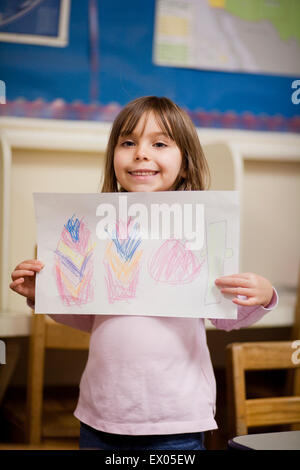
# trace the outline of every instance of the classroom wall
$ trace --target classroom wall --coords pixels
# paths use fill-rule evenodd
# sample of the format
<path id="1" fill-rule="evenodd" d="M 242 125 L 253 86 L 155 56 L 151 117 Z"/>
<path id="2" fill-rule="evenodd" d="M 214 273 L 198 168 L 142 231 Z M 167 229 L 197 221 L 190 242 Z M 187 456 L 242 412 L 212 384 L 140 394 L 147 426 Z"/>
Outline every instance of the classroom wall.
<path id="1" fill-rule="evenodd" d="M 176 101 L 179 105 L 192 112 L 192 116 L 197 125 L 206 127 L 259 129 L 299 131 L 299 107 L 291 102 L 293 80 L 299 77 L 195 69 L 159 66 L 153 63 L 153 48 L 155 13 L 155 0 L 142 1 L 134 0 L 125 3 L 121 0 L 103 0 L 95 2 L 98 7 L 99 38 L 97 42 L 99 63 L 98 68 L 92 73 L 90 32 L 89 1 L 72 0 L 71 7 L 69 33 L 69 41 L 66 47 L 48 47 L 35 45 L 0 42 L 0 60 L 1 66 L 0 79 L 5 81 L 8 104 L 0 107 L 0 114 L 5 115 L 47 117 L 70 119 L 83 119 L 102 120 L 114 114 L 114 110 L 109 107 L 112 103 L 120 107 L 136 97 L 144 95 L 164 95 Z M 93 80 L 96 80 L 98 91 L 94 98 L 91 94 Z M 98 103 L 101 107 L 90 109 L 86 107 L 93 102 Z M 45 106 L 40 102 L 29 104 L 39 99 L 54 106 Z M 62 102 L 75 105 L 63 107 Z M 19 98 L 23 98 L 25 103 L 21 101 L 14 103 Z"/>

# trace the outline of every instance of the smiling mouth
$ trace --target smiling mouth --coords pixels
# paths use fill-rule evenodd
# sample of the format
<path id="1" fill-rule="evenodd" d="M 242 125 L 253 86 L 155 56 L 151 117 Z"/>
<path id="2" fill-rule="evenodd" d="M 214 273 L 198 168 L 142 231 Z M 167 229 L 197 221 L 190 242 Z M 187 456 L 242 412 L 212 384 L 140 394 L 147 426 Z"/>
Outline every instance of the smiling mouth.
<path id="1" fill-rule="evenodd" d="M 131 171 L 127 172 L 131 175 L 136 176 L 153 176 L 160 172 L 157 171 L 141 170 L 137 171 Z"/>

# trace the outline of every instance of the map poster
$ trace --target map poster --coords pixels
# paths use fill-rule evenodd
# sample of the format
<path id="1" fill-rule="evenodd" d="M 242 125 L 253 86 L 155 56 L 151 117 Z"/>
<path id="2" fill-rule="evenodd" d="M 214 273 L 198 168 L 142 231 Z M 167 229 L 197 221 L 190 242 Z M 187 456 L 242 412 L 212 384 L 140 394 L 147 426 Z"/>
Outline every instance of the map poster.
<path id="1" fill-rule="evenodd" d="M 300 30 L 299 26 L 300 10 L 300 1 L 282 0 L 157 0 L 156 5 L 153 60 L 155 64 L 165 66 L 180 67 L 221 71 L 230 71 L 279 75 L 300 76 Z"/>

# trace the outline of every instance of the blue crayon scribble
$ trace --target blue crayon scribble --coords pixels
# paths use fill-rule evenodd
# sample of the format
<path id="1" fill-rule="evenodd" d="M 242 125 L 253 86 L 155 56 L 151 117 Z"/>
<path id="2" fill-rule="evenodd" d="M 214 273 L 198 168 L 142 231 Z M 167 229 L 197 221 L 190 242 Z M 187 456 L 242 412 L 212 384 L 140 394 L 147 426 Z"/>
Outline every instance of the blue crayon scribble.
<path id="1" fill-rule="evenodd" d="M 60 257 L 61 263 L 69 269 L 74 275 L 79 276 L 80 281 L 81 281 L 84 275 L 85 268 L 89 259 L 92 255 L 92 253 L 89 253 L 85 258 L 80 269 L 79 270 L 75 264 L 66 256 L 62 254 L 59 250 L 55 250 L 55 253 Z"/>
<path id="2" fill-rule="evenodd" d="M 67 229 L 71 236 L 73 241 L 76 242 L 80 241 L 79 240 L 79 236 L 80 222 L 78 218 L 77 217 L 74 221 L 75 214 L 74 214 L 71 219 L 70 218 L 65 226 L 66 230 Z"/>
<path id="3" fill-rule="evenodd" d="M 119 255 L 126 261 L 131 260 L 136 250 L 141 242 L 141 238 L 137 235 L 139 235 L 139 225 L 140 224 L 136 223 L 133 228 L 133 232 L 127 239 L 120 241 L 118 238 L 116 228 L 113 235 L 109 234 L 117 250 Z M 104 230 L 108 233 L 107 229 Z"/>

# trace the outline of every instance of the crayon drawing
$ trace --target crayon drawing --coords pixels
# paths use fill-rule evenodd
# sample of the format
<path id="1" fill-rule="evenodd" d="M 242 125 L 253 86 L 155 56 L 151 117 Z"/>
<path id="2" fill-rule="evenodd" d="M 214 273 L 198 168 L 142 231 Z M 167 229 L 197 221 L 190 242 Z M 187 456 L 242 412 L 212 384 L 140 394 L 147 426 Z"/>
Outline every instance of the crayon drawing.
<path id="1" fill-rule="evenodd" d="M 73 305 L 83 305 L 93 301 L 94 295 L 92 280 L 93 276 L 93 255 L 94 247 L 91 241 L 91 233 L 83 219 L 79 220 L 74 214 L 67 222 L 62 231 L 61 236 L 55 251 L 55 260 L 54 267 L 56 282 L 60 297 L 64 305 L 70 306 Z"/>
<path id="2" fill-rule="evenodd" d="M 109 230 L 105 230 L 111 239 L 108 243 L 106 248 L 103 262 L 105 267 L 105 276 L 108 298 L 110 303 L 117 301 L 135 298 L 138 281 L 140 268 L 140 264 L 143 251 L 139 247 L 141 243 L 141 239 L 139 231 L 139 224 L 129 217 L 126 224 L 119 220 L 109 234 Z M 125 233 L 126 229 L 126 238 L 120 235 Z"/>
<path id="3" fill-rule="evenodd" d="M 215 279 L 224 275 L 225 273 L 225 260 L 232 258 L 234 253 L 232 249 L 227 246 L 227 239 L 228 225 L 226 220 L 221 220 L 208 224 L 207 233 L 207 256 L 208 264 L 207 285 L 204 300 L 205 305 L 220 303 L 222 302 L 222 294 L 215 284 Z"/>
<path id="4" fill-rule="evenodd" d="M 199 274 L 204 261 L 200 262 L 193 252 L 186 249 L 184 241 L 176 239 L 169 239 L 171 240 L 166 240 L 154 254 L 149 263 L 148 267 L 150 276 L 156 281 L 173 285 L 184 284 L 192 282 Z"/>
<path id="5" fill-rule="evenodd" d="M 36 277 L 36 297 L 35 312 L 48 314 L 127 315 L 198 318 L 237 318 L 237 305 L 232 302 L 233 294 L 224 294 L 215 284 L 215 278 L 239 272 L 239 193 L 234 191 L 159 191 L 155 192 L 108 193 L 41 193 L 35 194 L 35 205 L 37 224 L 38 257 L 44 264 L 44 268 Z"/>

